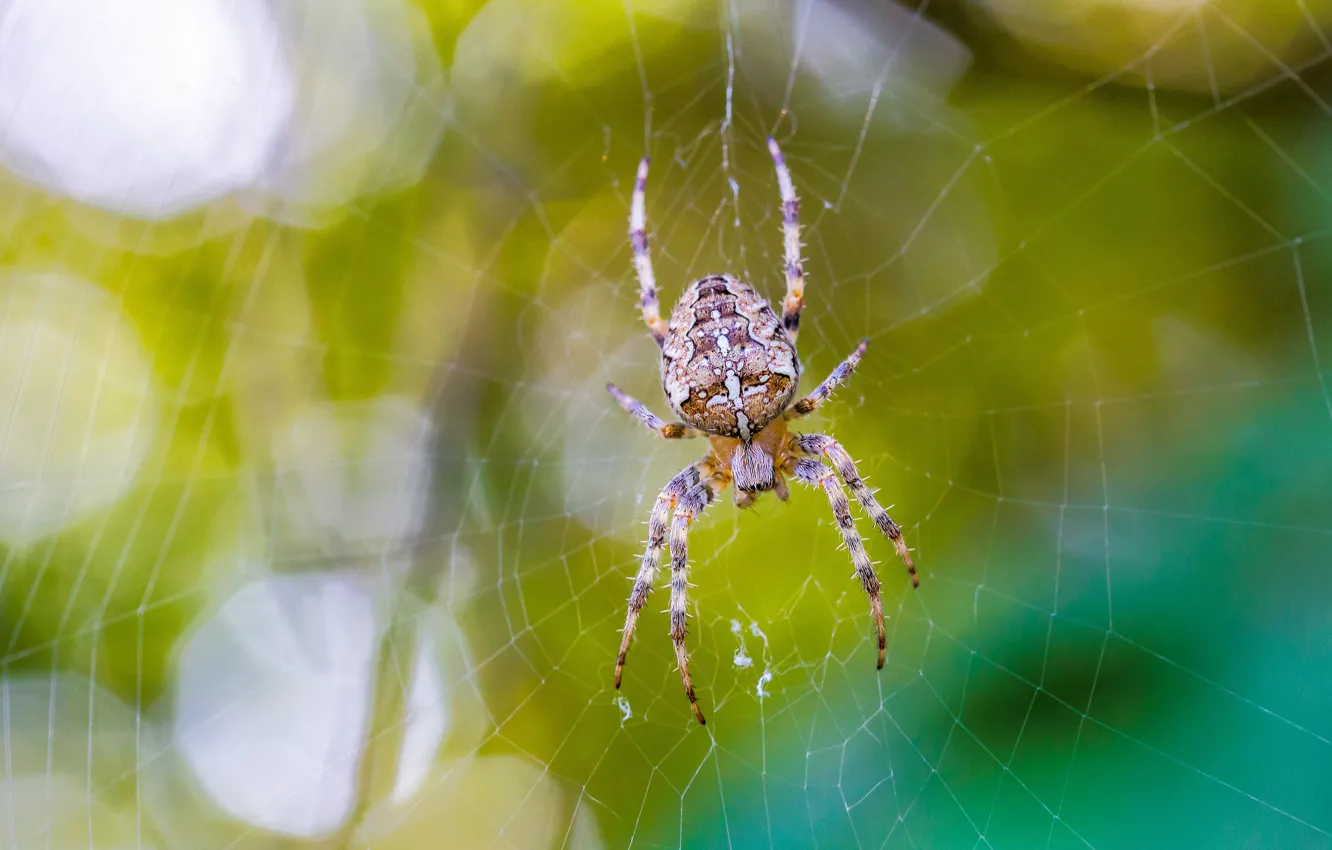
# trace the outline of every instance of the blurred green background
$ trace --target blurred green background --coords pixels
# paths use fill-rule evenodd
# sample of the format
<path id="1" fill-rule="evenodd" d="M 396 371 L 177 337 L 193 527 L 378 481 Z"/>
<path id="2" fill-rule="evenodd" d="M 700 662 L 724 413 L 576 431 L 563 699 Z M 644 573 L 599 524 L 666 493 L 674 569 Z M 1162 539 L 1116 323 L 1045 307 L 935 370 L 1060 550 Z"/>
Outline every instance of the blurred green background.
<path id="1" fill-rule="evenodd" d="M 348 103 L 340 135 L 287 184 L 314 187 L 298 202 L 249 187 L 157 217 L 112 208 L 19 168 L 0 185 L 0 403 L 9 410 L 0 463 L 0 711 L 4 716 L 0 843 L 14 847 L 1154 847 L 1332 847 L 1332 490 L 1332 330 L 1330 5 L 1320 2 L 859 2 L 425 2 L 339 0 L 328 20 L 404 21 L 405 42 L 385 40 L 372 97 L 347 94 L 360 66 L 311 58 L 315 23 L 284 31 L 301 104 Z M 619 692 L 611 680 L 625 604 L 657 490 L 702 447 L 654 440 L 604 394 L 610 379 L 664 414 L 654 348 L 639 319 L 627 235 L 628 195 L 637 159 L 649 153 L 648 229 L 664 303 L 704 273 L 738 273 L 775 300 L 782 292 L 780 206 L 764 138 L 780 139 L 803 203 L 808 303 L 799 341 L 809 389 L 867 336 L 861 369 L 807 427 L 843 441 L 904 530 L 923 578 L 913 593 L 887 541 L 858 519 L 884 583 L 889 663 L 876 675 L 867 607 L 822 495 L 803 488 L 741 514 L 723 498 L 691 533 L 691 666 L 708 726 L 695 725 L 678 681 L 660 589 L 646 608 Z M 387 86 L 402 96 L 401 113 L 365 117 Z M 25 4 L 12 0 L 0 22 L 15 29 Z"/>

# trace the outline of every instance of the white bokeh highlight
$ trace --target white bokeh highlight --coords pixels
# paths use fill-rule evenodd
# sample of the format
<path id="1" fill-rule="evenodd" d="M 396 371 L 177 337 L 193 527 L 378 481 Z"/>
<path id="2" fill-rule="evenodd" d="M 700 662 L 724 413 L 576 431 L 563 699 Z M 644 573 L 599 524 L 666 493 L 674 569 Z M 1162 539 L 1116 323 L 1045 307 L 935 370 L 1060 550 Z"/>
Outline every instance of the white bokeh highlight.
<path id="1" fill-rule="evenodd" d="M 298 71 L 295 112 L 283 142 L 256 185 L 259 209 L 282 222 L 313 227 L 327 222 L 337 210 L 359 195 L 398 189 L 419 181 L 441 137 L 448 113 L 443 74 L 427 19 L 420 10 L 402 0 L 287 0 L 272 8 L 289 50 L 289 61 Z"/>
<path id="2" fill-rule="evenodd" d="M 339 828 L 355 808 L 360 757 L 368 734 L 377 648 L 383 625 L 369 581 L 351 574 L 313 574 L 267 578 L 242 587 L 189 639 L 181 654 L 176 682 L 174 729 L 175 744 L 199 785 L 223 812 L 248 824 L 292 836 L 314 838 Z"/>
<path id="3" fill-rule="evenodd" d="M 52 196 L 69 198 L 92 209 L 142 221 L 161 222 L 207 207 L 207 230 L 234 226 L 252 214 L 303 227 L 326 226 L 358 197 L 402 188 L 420 180 L 435 151 L 450 114 L 445 78 L 426 15 L 406 0 L 194 0 L 185 4 L 169 0 L 9 0 L 0 4 L 0 163 L 22 182 Z"/>
<path id="4" fill-rule="evenodd" d="M 419 530 L 426 510 L 432 428 L 428 417 L 412 400 L 402 396 L 382 396 L 364 401 L 315 403 L 302 411 L 274 439 L 272 452 L 289 516 L 298 536 L 332 549 L 365 548 L 378 552 L 408 539 Z"/>
<path id="5" fill-rule="evenodd" d="M 152 443 L 157 424 L 159 401 L 149 359 L 136 328 L 113 296 L 89 282 L 60 272 L 11 272 L 0 275 L 0 435 L 0 540 L 21 546 L 61 530 L 69 524 L 120 499 L 132 485 Z"/>
<path id="6" fill-rule="evenodd" d="M 958 82 L 972 58 L 968 49 L 954 36 L 911 9 L 892 3 L 848 3 L 831 0 L 800 0 L 795 4 L 784 40 L 796 46 L 798 66 L 815 77 L 832 103 L 864 110 L 866 92 L 887 90 L 900 97 L 906 94 L 941 101 Z M 761 28 L 775 23 L 771 10 L 759 3 L 744 2 L 745 22 Z"/>
<path id="7" fill-rule="evenodd" d="M 430 776 L 436 756 L 449 725 L 449 706 L 439 674 L 439 661 L 434 639 L 427 629 L 422 628 L 407 701 L 401 752 L 396 780 L 390 798 L 393 805 L 406 805 L 422 788 Z"/>
<path id="8" fill-rule="evenodd" d="M 663 416 L 670 412 L 662 396 L 657 367 L 660 355 L 632 314 L 626 318 L 621 305 L 612 299 L 583 294 L 573 294 L 553 307 L 536 340 L 533 361 L 541 371 L 540 385 L 575 400 L 571 403 L 550 404 L 547 397 L 523 406 L 523 422 L 531 441 L 547 440 L 554 432 L 562 458 L 550 475 L 561 486 L 561 509 L 586 526 L 629 545 L 641 545 L 647 513 L 661 487 L 686 463 L 697 459 L 700 447 L 689 441 L 669 441 L 655 446 L 650 435 L 616 406 L 604 387 L 610 380 Z"/>
<path id="9" fill-rule="evenodd" d="M 52 194 L 64 195 L 97 207 L 146 219 L 166 218 L 217 199 L 257 179 L 265 169 L 270 149 L 288 122 L 294 96 L 275 27 L 263 4 L 253 0 L 116 0 L 10 0 L 0 12 L 0 160 L 17 175 Z"/>

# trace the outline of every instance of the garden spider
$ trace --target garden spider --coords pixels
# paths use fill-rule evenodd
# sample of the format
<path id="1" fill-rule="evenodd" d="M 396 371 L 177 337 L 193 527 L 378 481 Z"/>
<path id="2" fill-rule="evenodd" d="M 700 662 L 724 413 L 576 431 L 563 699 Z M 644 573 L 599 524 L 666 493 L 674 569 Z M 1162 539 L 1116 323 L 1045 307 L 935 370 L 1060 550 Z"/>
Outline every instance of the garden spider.
<path id="1" fill-rule="evenodd" d="M 847 451 L 828 435 L 788 433 L 787 422 L 813 412 L 850 376 L 867 348 L 865 340 L 809 396 L 794 400 L 801 370 L 795 346 L 803 304 L 804 285 L 797 200 L 790 174 L 777 143 L 770 138 L 767 145 L 775 164 L 782 201 L 786 288 L 781 320 L 757 290 L 731 275 L 711 275 L 697 280 L 685 290 L 667 322 L 661 318 L 645 229 L 645 191 L 649 159 L 640 162 L 631 202 L 630 235 L 644 321 L 662 353 L 660 370 L 663 388 L 671 407 L 684 422 L 665 422 L 611 383 L 606 388 L 624 410 L 665 439 L 707 437 L 712 447 L 706 457 L 679 472 L 660 493 L 650 513 L 648 542 L 631 594 L 614 678 L 617 689 L 637 620 L 655 583 L 671 515 L 670 633 L 686 693 L 699 724 L 705 723 L 690 679 L 686 646 L 687 536 L 689 526 L 732 481 L 736 485 L 734 504 L 745 509 L 768 489 L 784 502 L 788 497 L 787 476 L 824 490 L 868 600 L 878 639 L 878 669 L 884 666 L 886 643 L 879 581 L 850 514 L 843 481 L 903 559 L 914 587 L 920 582 L 900 529 L 864 483 Z"/>

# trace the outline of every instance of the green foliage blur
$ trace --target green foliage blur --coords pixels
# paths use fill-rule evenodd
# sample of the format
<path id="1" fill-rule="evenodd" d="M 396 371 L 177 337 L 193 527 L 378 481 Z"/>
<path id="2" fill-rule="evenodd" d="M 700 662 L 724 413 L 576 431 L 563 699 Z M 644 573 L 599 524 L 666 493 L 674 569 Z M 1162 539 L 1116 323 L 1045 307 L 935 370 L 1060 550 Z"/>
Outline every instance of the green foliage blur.
<path id="1" fill-rule="evenodd" d="M 76 671 L 144 712 L 169 698 L 179 644 L 233 585 L 242 559 L 276 574 L 326 568 L 376 573 L 383 553 L 315 547 L 289 529 L 269 448 L 287 421 L 312 401 L 407 396 L 432 415 L 430 506 L 399 592 L 441 607 L 467 638 L 469 669 L 453 686 L 479 692 L 487 730 L 464 751 L 526 759 L 562 791 L 548 846 L 570 845 L 575 812 L 591 812 L 606 847 L 1331 847 L 1332 564 L 1332 405 L 1326 380 L 1332 336 L 1327 53 L 1292 67 L 1264 62 L 1211 86 L 1154 81 L 1148 45 L 1100 55 L 1090 46 L 1043 49 L 976 4 L 938 3 L 904 15 L 965 49 L 955 84 L 934 79 L 934 51 L 901 49 L 900 65 L 830 81 L 791 61 L 792 39 L 750 3 L 423 3 L 451 83 L 451 123 L 423 181 L 401 193 L 363 199 L 322 230 L 305 231 L 260 221 L 165 252 L 102 239 L 62 205 L 27 206 L 3 239 L 5 264 L 60 264 L 118 296 L 142 338 L 166 406 L 144 470 L 123 500 L 30 546 L 5 549 L 0 608 L 6 672 Z M 691 665 L 708 726 L 695 725 L 680 686 L 659 589 L 643 615 L 620 692 L 610 681 L 628 592 L 657 490 L 703 447 L 658 441 L 615 408 L 602 388 L 611 379 L 664 415 L 654 347 L 641 325 L 626 233 L 629 189 L 639 157 L 651 154 L 648 224 L 663 303 L 704 273 L 740 273 L 775 300 L 782 289 L 779 202 L 764 137 L 780 139 L 803 201 L 809 293 L 799 345 L 810 389 L 866 336 L 871 348 L 855 376 L 807 426 L 844 442 L 905 532 L 923 579 L 914 593 L 887 542 L 860 518 L 890 614 L 888 665 L 876 674 L 868 610 L 821 494 L 805 488 L 741 514 L 724 497 L 691 533 Z M 425 826 L 383 846 L 431 846 Z M 931 44 L 910 28 L 881 37 L 889 44 Z M 475 572 L 465 591 L 454 590 L 461 551 Z M 494 802 L 499 824 L 525 802 Z M 1219 40 L 1206 63 L 1231 68 Z"/>

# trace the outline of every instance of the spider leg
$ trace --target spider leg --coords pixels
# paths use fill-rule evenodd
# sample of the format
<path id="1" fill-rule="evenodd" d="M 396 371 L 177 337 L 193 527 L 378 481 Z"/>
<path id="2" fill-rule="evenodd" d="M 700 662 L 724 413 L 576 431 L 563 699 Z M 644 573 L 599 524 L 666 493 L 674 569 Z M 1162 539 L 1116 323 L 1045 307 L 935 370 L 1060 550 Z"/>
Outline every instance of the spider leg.
<path id="1" fill-rule="evenodd" d="M 646 603 L 655 583 L 667 530 L 667 524 L 672 508 L 701 481 L 696 463 L 683 469 L 662 489 L 650 513 L 648 542 L 629 600 L 622 641 L 615 669 L 614 679 L 616 689 L 620 687 L 622 672 L 639 615 Z"/>
<path id="2" fill-rule="evenodd" d="M 879 581 L 853 521 L 844 489 L 835 474 L 816 460 L 809 458 L 794 459 L 793 475 L 805 483 L 823 488 L 827 496 L 834 516 L 852 560 L 856 573 L 869 599 L 871 612 L 876 627 L 878 646 L 877 668 L 882 670 L 886 652 L 886 639 Z"/>
<path id="3" fill-rule="evenodd" d="M 685 691 L 696 719 L 702 726 L 706 722 L 698 704 L 688 668 L 688 655 L 685 643 L 686 636 L 687 570 L 687 537 L 690 524 L 711 502 L 714 497 L 714 489 L 705 482 L 694 486 L 678 504 L 672 521 L 670 545 L 672 561 L 670 610 L 671 620 L 670 632 Z"/>
<path id="4" fill-rule="evenodd" d="M 630 225 L 629 234 L 633 252 L 633 262 L 640 287 L 640 306 L 643 318 L 658 346 L 662 345 L 668 329 L 667 323 L 661 318 L 654 272 L 649 252 L 646 231 L 645 190 L 650 158 L 644 157 L 639 164 L 631 200 Z"/>
<path id="5" fill-rule="evenodd" d="M 784 254 L 784 264 L 787 288 L 783 304 L 783 326 L 793 341 L 797 335 L 804 303 L 804 272 L 800 255 L 801 245 L 800 241 L 799 204 L 790 173 L 777 142 L 769 137 L 768 147 L 776 168 L 783 212 Z"/>
<path id="6" fill-rule="evenodd" d="M 886 537 L 891 540 L 898 555 L 906 565 L 913 587 L 919 587 L 919 580 L 916 569 L 899 527 L 875 498 L 872 491 L 867 487 L 861 478 L 854 462 L 843 446 L 831 437 L 816 434 L 798 435 L 796 442 L 801 450 L 813 455 L 820 455 L 828 458 L 841 478 L 852 491 L 862 506 Z"/>
<path id="7" fill-rule="evenodd" d="M 784 415 L 787 420 L 803 417 L 815 411 L 842 384 L 851 376 L 866 350 L 868 345 L 868 339 L 861 341 L 855 350 L 812 392 L 788 408 Z"/>
<path id="8" fill-rule="evenodd" d="M 704 432 L 678 422 L 666 422 L 654 414 L 642 403 L 626 394 L 613 384 L 608 383 L 606 388 L 622 409 L 664 438 L 669 439 L 693 438 L 705 436 Z"/>

